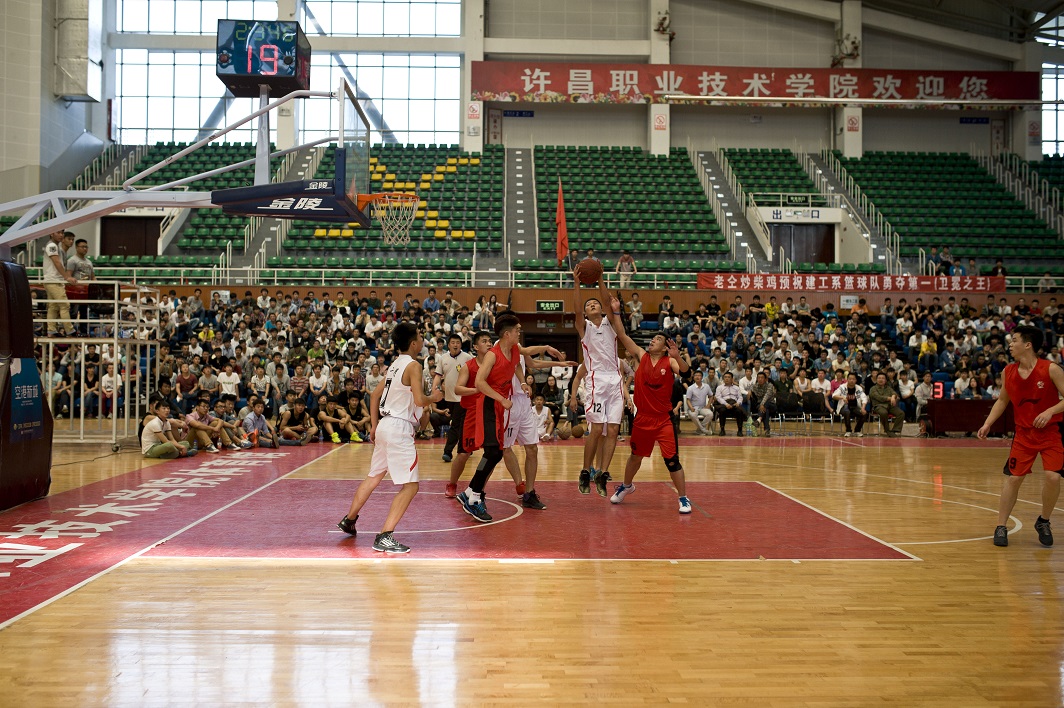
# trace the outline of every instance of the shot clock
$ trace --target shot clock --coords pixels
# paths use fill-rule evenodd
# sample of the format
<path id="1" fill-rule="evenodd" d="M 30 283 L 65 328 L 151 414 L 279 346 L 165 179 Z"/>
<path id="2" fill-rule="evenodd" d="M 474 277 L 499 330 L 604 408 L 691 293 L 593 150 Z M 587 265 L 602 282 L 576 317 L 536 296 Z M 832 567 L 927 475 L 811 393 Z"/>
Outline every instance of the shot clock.
<path id="1" fill-rule="evenodd" d="M 259 97 L 261 85 L 269 86 L 270 95 L 279 96 L 297 90 L 309 89 L 311 47 L 298 22 L 239 20 L 222 19 L 218 21 L 217 39 L 216 74 L 235 97 Z"/>

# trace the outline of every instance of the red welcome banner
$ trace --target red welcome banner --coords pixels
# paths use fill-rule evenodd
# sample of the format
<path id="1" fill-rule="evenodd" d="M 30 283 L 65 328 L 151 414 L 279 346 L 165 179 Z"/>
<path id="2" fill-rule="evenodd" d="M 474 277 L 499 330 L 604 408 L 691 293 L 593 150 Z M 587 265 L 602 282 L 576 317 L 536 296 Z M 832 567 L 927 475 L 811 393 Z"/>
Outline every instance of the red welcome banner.
<path id="1" fill-rule="evenodd" d="M 759 274 L 699 273 L 697 283 L 697 288 L 708 290 L 746 290 L 861 293 L 886 292 L 998 293 L 1006 290 L 1006 277 L 960 276 L 847 275 L 827 274 Z"/>
<path id="2" fill-rule="evenodd" d="M 663 103 L 666 95 L 684 94 L 710 97 L 807 99 L 812 103 L 821 98 L 854 99 L 856 106 L 861 99 L 931 100 L 1015 100 L 1019 102 L 1040 100 L 1040 74 L 1036 72 L 952 71 L 924 71 L 877 69 L 807 69 L 717 66 L 482 61 L 472 63 L 472 100 L 508 102 L 635 103 Z"/>

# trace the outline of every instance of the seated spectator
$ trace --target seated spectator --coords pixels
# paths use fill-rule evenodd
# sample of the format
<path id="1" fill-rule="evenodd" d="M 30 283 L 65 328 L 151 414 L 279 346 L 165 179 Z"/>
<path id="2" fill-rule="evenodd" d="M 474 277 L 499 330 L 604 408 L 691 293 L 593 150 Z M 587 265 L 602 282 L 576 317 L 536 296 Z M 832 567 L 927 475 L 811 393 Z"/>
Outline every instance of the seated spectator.
<path id="1" fill-rule="evenodd" d="M 626 307 L 629 318 L 629 329 L 634 331 L 638 329 L 643 319 L 643 305 L 638 292 L 633 292 L 630 297 L 630 300 L 626 303 Z"/>
<path id="2" fill-rule="evenodd" d="M 776 387 L 768 381 L 766 373 L 762 371 L 757 374 L 755 383 L 750 390 L 751 397 L 750 404 L 752 417 L 762 425 L 766 437 L 771 434 L 770 425 L 771 418 L 776 414 Z"/>
<path id="3" fill-rule="evenodd" d="M 878 416 L 882 424 L 887 430 L 887 437 L 896 437 L 901 433 L 905 420 L 904 412 L 898 405 L 898 395 L 887 382 L 887 375 L 880 371 L 875 377 L 876 383 L 870 390 L 868 395 L 872 413 Z M 893 423 L 888 428 L 888 419 L 893 416 Z"/>
<path id="4" fill-rule="evenodd" d="M 687 388 L 683 402 L 685 416 L 695 424 L 698 435 L 711 435 L 711 428 L 714 415 L 711 403 L 713 392 L 705 382 L 701 371 L 697 370 L 692 375 L 693 383 Z"/>
<path id="5" fill-rule="evenodd" d="M 740 438 L 744 435 L 743 426 L 747 418 L 747 414 L 742 405 L 743 397 L 738 385 L 734 381 L 733 374 L 729 371 L 724 374 L 722 384 L 717 390 L 715 398 L 715 409 L 716 417 L 719 422 L 719 436 L 725 435 L 725 421 L 729 418 L 735 419 L 737 423 L 737 433 Z"/>
<path id="6" fill-rule="evenodd" d="M 190 451 L 187 443 L 176 440 L 173 435 L 170 419 L 170 404 L 166 399 L 155 401 L 152 405 L 152 413 L 146 417 L 141 434 L 142 453 L 145 458 L 154 459 L 174 459 L 180 457 L 195 456 L 195 451 Z"/>
<path id="7" fill-rule="evenodd" d="M 851 372 L 846 379 L 846 383 L 836 388 L 832 398 L 837 402 L 837 414 L 842 418 L 845 425 L 845 432 L 844 437 L 856 436 L 863 437 L 862 429 L 867 416 L 866 408 L 868 399 L 863 389 L 857 382 L 857 375 Z"/>

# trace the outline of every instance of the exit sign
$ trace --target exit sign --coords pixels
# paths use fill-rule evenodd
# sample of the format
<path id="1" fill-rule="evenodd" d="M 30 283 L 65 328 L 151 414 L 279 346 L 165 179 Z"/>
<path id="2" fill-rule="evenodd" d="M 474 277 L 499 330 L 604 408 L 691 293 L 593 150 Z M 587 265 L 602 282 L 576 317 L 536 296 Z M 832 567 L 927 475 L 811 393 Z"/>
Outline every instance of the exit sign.
<path id="1" fill-rule="evenodd" d="M 560 300 L 536 300 L 536 312 L 547 313 L 563 312 L 565 309 L 564 301 Z"/>

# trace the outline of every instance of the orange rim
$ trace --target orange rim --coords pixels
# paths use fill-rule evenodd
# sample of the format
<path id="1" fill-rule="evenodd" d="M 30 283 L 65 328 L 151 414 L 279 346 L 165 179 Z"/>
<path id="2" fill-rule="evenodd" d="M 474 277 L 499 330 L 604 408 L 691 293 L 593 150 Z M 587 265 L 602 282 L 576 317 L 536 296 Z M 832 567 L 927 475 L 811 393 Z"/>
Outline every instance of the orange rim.
<path id="1" fill-rule="evenodd" d="M 392 192 L 382 192 L 384 193 L 364 194 L 358 194 L 356 204 L 359 210 L 365 212 L 368 206 L 379 201 L 393 201 L 401 203 L 420 202 L 420 196 L 414 193 Z"/>

